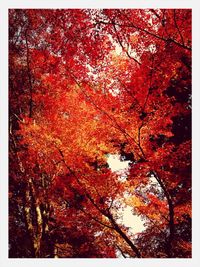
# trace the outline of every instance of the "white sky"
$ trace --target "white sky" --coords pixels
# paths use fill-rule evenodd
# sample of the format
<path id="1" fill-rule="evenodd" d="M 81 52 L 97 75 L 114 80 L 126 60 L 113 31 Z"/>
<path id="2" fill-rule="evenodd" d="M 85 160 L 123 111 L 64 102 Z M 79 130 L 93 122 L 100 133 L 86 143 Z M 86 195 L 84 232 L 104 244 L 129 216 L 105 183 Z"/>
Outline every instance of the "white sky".
<path id="1" fill-rule="evenodd" d="M 122 171 L 124 172 L 128 170 L 130 161 L 120 161 L 120 155 L 114 154 L 109 154 L 107 161 L 108 165 L 112 172 L 116 172 L 118 173 Z"/>
<path id="2" fill-rule="evenodd" d="M 126 227 L 130 227 L 130 231 L 135 234 L 145 230 L 144 222 L 142 221 L 140 216 L 134 215 L 132 211 L 133 207 L 129 206 L 127 206 L 123 208 L 124 209 L 118 212 L 121 214 L 122 214 L 122 220 L 120 219 L 119 218 L 119 222 L 122 222 Z M 122 183 L 126 178 L 126 174 L 129 170 L 129 165 L 130 161 L 120 161 L 120 155 L 114 154 L 110 154 L 108 157 L 107 162 L 112 172 L 116 172 L 119 176 L 119 179 Z"/>
<path id="3" fill-rule="evenodd" d="M 145 230 L 147 228 L 144 225 L 144 221 L 142 221 L 140 216 L 134 215 L 132 211 L 132 207 L 130 206 L 128 206 L 124 209 L 123 214 L 122 221 L 125 226 L 128 227 L 129 227 L 129 231 L 134 234 L 136 234 L 141 232 Z"/>

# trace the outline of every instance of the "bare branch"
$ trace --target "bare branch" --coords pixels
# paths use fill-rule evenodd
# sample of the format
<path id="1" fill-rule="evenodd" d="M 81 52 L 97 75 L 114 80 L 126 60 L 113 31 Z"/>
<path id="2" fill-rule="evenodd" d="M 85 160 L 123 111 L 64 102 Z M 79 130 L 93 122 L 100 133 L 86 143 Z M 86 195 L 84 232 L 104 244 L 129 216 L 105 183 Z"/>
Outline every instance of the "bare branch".
<path id="1" fill-rule="evenodd" d="M 176 18 L 176 10 L 175 9 L 173 10 L 174 16 L 174 22 L 179 34 L 181 38 L 182 44 L 185 45 L 183 37 L 181 32 L 178 26 Z"/>

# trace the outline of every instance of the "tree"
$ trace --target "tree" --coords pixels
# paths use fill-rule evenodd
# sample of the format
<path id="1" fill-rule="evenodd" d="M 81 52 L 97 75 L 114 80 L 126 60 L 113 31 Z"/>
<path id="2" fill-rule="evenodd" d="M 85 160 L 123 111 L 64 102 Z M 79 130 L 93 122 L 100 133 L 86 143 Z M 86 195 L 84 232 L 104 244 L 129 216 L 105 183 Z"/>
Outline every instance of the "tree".
<path id="1" fill-rule="evenodd" d="M 75 257 L 114 258 L 119 256 L 144 258 L 153 257 L 191 257 L 191 18 L 191 9 L 81 9 L 55 10 L 11 9 L 9 13 L 9 66 L 10 140 L 9 217 L 10 257 Z M 134 234 L 122 223 L 120 211 L 127 205 L 132 207 L 133 213 L 144 220 L 146 229 L 142 233 Z M 111 154 L 118 154 L 122 161 L 129 160 L 129 169 L 124 180 L 120 179 L 119 174 L 112 172 L 107 163 L 107 157 Z M 26 240 L 23 246 L 19 245 L 21 239 Z"/>

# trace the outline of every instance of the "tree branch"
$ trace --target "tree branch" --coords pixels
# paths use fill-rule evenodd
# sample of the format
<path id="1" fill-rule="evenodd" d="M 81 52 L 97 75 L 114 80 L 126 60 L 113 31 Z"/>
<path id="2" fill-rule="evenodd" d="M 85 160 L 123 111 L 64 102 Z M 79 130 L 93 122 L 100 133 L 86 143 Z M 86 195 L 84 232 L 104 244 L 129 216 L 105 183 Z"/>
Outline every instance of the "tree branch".
<path id="1" fill-rule="evenodd" d="M 67 70 L 70 74 L 75 83 L 77 84 L 83 94 L 84 94 L 86 101 L 89 101 L 95 108 L 108 117 L 110 121 L 114 123 L 113 127 L 117 129 L 119 131 L 125 135 L 123 136 L 130 138 L 131 142 L 132 140 L 135 145 L 136 145 L 137 149 L 139 149 L 142 154 L 142 157 L 138 152 L 134 151 L 139 157 L 143 159 L 145 155 L 144 156 L 144 152 L 141 149 L 141 147 L 139 147 L 137 142 L 134 137 L 133 137 L 124 129 L 119 125 L 115 118 L 111 117 L 106 111 L 99 107 L 83 89 L 81 84 L 77 80 L 77 79 L 73 73 L 72 74 L 68 68 Z"/>
<path id="2" fill-rule="evenodd" d="M 112 23 L 114 29 L 118 42 L 120 45 L 123 51 L 125 51 L 126 55 L 131 59 L 133 59 L 137 64 L 141 65 L 141 64 L 138 60 L 131 56 L 129 52 L 128 53 L 128 49 L 125 49 L 125 47 L 123 45 L 122 41 L 121 41 L 116 28 L 116 24 L 115 24 L 114 20 L 112 20 L 110 19 Z"/>
<path id="3" fill-rule="evenodd" d="M 26 52 L 27 68 L 28 73 L 29 87 L 30 94 L 29 107 L 29 117 L 32 118 L 33 106 L 33 96 L 32 98 L 33 90 L 32 83 L 31 72 L 30 67 L 29 54 L 28 39 L 27 33 L 28 29 L 26 29 L 25 34 L 26 50 L 27 54 Z"/>
<path id="4" fill-rule="evenodd" d="M 111 223 L 112 224 L 114 229 L 126 242 L 132 249 L 135 253 L 138 258 L 141 258 L 141 255 L 138 249 L 137 248 L 127 236 L 121 229 L 117 223 L 115 221 L 112 215 L 109 211 L 110 210 L 104 210 L 99 207 L 95 202 L 87 190 L 84 187 L 86 197 L 87 197 L 94 207 L 103 215 L 108 218 Z M 70 167 L 66 165 L 66 166 L 68 169 L 76 179 L 79 184 L 83 187 L 83 185 L 80 181 L 76 175 L 74 171 L 72 171 Z M 64 156 L 63 152 L 59 149 L 58 149 L 60 154 L 62 157 L 65 163 Z M 109 226 L 105 225 L 103 225 L 107 227 Z"/>
<path id="5" fill-rule="evenodd" d="M 126 242 L 131 248 L 134 252 L 137 257 L 140 258 L 141 258 L 141 254 L 137 247 L 136 247 L 128 237 L 122 230 L 115 221 L 111 213 L 110 212 L 107 216 L 110 221 L 112 224 L 115 230 Z"/>
<path id="6" fill-rule="evenodd" d="M 173 12 L 174 14 L 174 22 L 180 36 L 181 37 L 182 45 L 185 45 L 183 37 L 181 32 L 178 26 L 176 19 L 176 11 L 175 8 Z"/>
<path id="7" fill-rule="evenodd" d="M 163 182 L 159 176 L 156 172 L 152 171 L 152 173 L 158 182 L 162 189 L 166 197 L 168 203 L 169 211 L 169 226 L 170 232 L 167 244 L 167 253 L 170 258 L 172 257 L 172 243 L 174 236 L 174 226 L 175 228 L 174 221 L 174 208 L 172 200 L 170 195 L 168 191 Z"/>
<path id="8" fill-rule="evenodd" d="M 161 36 L 149 31 L 149 30 L 144 29 L 137 25 L 132 22 L 130 22 L 131 20 L 126 16 L 128 15 L 123 14 L 130 23 L 128 24 L 122 23 L 124 24 L 116 23 L 115 21 L 115 25 L 122 27 L 133 28 L 134 28 L 139 31 L 146 33 L 146 34 L 151 36 L 162 41 L 167 42 L 171 42 L 182 48 L 187 49 L 185 50 L 191 51 L 192 49 L 192 48 L 182 44 L 173 39 L 169 38 L 164 38 L 166 37 Z M 103 24 L 108 25 L 108 24 L 112 25 L 112 23 L 108 21 L 101 21 L 101 20 L 96 23 L 98 24 Z M 120 10 L 117 11 L 120 12 Z"/>
<path id="9" fill-rule="evenodd" d="M 116 246 L 117 248 L 121 253 L 124 258 L 127 258 L 122 249 L 117 245 Z"/>

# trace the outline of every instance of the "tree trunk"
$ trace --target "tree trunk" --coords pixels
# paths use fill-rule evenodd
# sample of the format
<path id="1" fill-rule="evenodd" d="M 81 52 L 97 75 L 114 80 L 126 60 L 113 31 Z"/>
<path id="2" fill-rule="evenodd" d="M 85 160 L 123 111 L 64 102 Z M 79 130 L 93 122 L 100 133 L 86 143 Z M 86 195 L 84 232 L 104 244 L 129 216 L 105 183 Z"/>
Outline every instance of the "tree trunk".
<path id="1" fill-rule="evenodd" d="M 169 211 L 169 231 L 170 231 L 166 246 L 166 252 L 169 258 L 171 258 L 173 257 L 172 248 L 172 242 L 174 238 L 174 208 L 172 200 L 170 195 L 165 185 L 158 174 L 154 172 L 153 173 L 154 177 L 155 177 L 162 189 L 164 193 L 167 200 Z"/>
<path id="2" fill-rule="evenodd" d="M 121 229 L 115 221 L 111 213 L 110 214 L 109 212 L 108 217 L 113 226 L 115 230 L 126 242 L 131 248 L 138 258 L 141 258 L 141 255 L 138 249 L 132 242 L 128 237 Z"/>
<path id="3" fill-rule="evenodd" d="M 39 258 L 41 253 L 40 253 L 42 234 L 43 230 L 42 226 L 43 222 L 42 219 L 42 215 L 38 199 L 37 199 L 33 182 L 31 178 L 30 178 L 28 182 L 27 188 L 25 194 L 25 209 L 24 207 L 26 223 L 27 227 L 31 240 L 33 252 L 33 257 L 38 258 Z M 33 208 L 33 213 L 32 211 Z"/>

